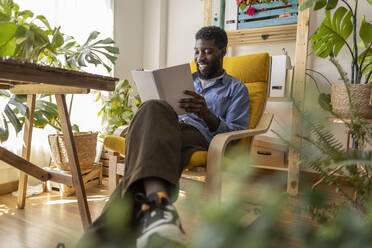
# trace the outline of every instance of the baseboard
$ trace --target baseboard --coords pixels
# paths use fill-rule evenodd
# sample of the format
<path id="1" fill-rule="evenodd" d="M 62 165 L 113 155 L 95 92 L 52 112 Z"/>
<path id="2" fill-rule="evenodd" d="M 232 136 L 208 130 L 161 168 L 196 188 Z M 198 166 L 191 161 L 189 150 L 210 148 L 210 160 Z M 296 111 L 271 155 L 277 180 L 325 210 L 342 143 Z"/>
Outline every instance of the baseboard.
<path id="1" fill-rule="evenodd" d="M 7 182 L 9 183 L 0 184 L 0 195 L 7 194 L 12 192 L 18 189 L 18 185 L 19 181 L 17 180 L 18 181 Z"/>

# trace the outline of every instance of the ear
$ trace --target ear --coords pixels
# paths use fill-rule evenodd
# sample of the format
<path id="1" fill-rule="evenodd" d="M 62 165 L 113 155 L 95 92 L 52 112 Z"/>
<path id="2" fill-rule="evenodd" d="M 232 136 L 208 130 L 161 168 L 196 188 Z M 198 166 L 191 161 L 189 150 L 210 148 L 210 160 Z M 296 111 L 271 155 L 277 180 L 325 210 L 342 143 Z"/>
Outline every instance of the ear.
<path id="1" fill-rule="evenodd" d="M 227 52 L 227 48 L 225 47 L 221 49 L 221 54 L 223 58 L 225 56 Z"/>

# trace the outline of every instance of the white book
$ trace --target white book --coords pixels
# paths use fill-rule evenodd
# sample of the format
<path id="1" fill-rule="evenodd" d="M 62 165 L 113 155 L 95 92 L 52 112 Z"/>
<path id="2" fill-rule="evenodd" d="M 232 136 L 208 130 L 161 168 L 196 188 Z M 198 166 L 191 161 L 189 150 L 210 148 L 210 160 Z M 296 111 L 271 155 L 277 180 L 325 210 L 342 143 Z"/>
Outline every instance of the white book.
<path id="1" fill-rule="evenodd" d="M 236 3 L 236 0 L 226 0 L 225 5 L 225 12 L 224 27 L 226 31 L 237 30 L 238 7 Z"/>
<path id="2" fill-rule="evenodd" d="M 190 68 L 189 64 L 180 65 L 166 68 L 162 69 L 152 70 L 135 70 L 131 71 L 136 87 L 142 101 L 143 102 L 149 100 L 155 99 L 159 99 L 164 100 L 171 105 L 177 114 L 186 114 L 185 110 L 179 107 L 179 100 L 182 98 L 187 98 L 192 96 L 185 95 L 182 91 L 187 90 L 194 91 L 194 85 Z"/>

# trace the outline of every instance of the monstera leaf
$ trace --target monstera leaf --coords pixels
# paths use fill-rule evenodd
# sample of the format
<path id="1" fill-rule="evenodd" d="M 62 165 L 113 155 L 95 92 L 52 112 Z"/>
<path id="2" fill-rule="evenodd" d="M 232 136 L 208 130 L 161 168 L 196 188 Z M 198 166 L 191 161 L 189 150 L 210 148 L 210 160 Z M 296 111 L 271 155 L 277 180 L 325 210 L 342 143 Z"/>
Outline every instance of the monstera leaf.
<path id="1" fill-rule="evenodd" d="M 323 9 L 321 8 L 326 7 L 326 10 L 330 10 L 335 8 L 337 6 L 338 0 L 308 0 L 302 4 L 299 9 L 301 11 L 305 10 L 305 9 L 310 8 L 314 5 L 314 8 L 315 12 L 317 10 Z M 315 5 L 313 4 L 315 3 Z"/>
<path id="2" fill-rule="evenodd" d="M 370 74 L 372 70 L 372 47 L 371 49 L 372 43 L 372 24 L 367 22 L 366 23 L 365 16 L 363 16 L 361 20 L 361 26 L 359 31 L 359 35 L 360 35 L 362 41 L 359 44 L 360 47 L 364 48 L 361 53 L 358 57 L 358 63 L 360 64 L 361 74 L 367 77 L 366 79 L 366 83 L 367 83 L 369 79 L 367 75 L 371 78 Z"/>
<path id="3" fill-rule="evenodd" d="M 352 32 L 353 27 L 352 24 L 352 13 L 343 7 L 339 7 L 331 18 L 331 12 L 328 10 L 325 11 L 326 15 L 325 19 L 321 24 L 317 31 L 312 37 L 311 41 L 312 45 L 312 49 L 316 54 L 318 56 L 323 58 L 327 57 L 331 54 L 336 56 L 344 45 L 348 43 L 346 41 Z M 352 53 L 350 46 L 349 48 L 351 53 Z"/>

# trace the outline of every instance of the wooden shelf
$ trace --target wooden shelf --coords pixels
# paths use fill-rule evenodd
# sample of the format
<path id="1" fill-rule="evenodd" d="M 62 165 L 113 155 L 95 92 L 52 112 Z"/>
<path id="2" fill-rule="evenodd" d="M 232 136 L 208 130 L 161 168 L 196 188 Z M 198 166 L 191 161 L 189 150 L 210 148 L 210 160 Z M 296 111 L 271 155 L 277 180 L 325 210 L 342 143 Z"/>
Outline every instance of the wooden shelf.
<path id="1" fill-rule="evenodd" d="M 333 118 L 329 118 L 329 121 L 333 123 L 342 124 L 347 123 L 351 123 L 351 120 L 346 118 L 345 119 Z M 368 122 L 366 123 L 372 124 L 372 119 L 364 119 Z"/>
<path id="2" fill-rule="evenodd" d="M 268 97 L 268 99 L 267 100 L 271 102 L 291 102 L 294 100 L 290 97 Z"/>
<path id="3" fill-rule="evenodd" d="M 255 44 L 277 42 L 281 42 L 296 41 L 297 28 L 297 24 L 287 24 L 289 25 L 274 26 L 264 27 L 230 31 L 227 32 L 229 42 L 228 46 L 238 46 L 242 45 Z"/>
<path id="4" fill-rule="evenodd" d="M 254 168 L 263 169 L 272 170 L 283 171 L 287 172 L 288 170 L 288 168 L 282 167 L 267 166 L 265 165 L 250 165 Z"/>

